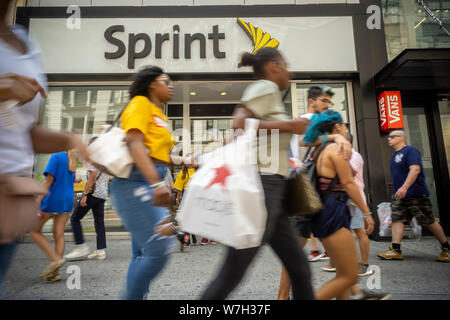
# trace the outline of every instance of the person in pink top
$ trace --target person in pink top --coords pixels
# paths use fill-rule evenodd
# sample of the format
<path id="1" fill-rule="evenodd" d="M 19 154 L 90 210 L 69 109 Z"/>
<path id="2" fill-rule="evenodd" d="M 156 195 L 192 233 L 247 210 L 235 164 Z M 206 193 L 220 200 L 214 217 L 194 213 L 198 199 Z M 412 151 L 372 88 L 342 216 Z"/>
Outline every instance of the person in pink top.
<path id="1" fill-rule="evenodd" d="M 350 212 L 351 216 L 352 216 L 351 220 L 350 229 L 354 231 L 358 238 L 360 250 L 361 257 L 360 268 L 359 276 L 366 276 L 372 274 L 374 270 L 368 271 L 368 261 L 370 249 L 370 242 L 365 230 L 364 225 L 364 220 L 362 211 L 352 202 L 349 202 Z M 367 203 L 366 197 L 364 191 L 365 185 L 363 175 L 364 161 L 361 155 L 353 149 L 352 152 L 352 156 L 350 160 L 350 165 L 352 168 L 354 176 L 354 180 L 360 192 L 362 199 Z M 353 137 L 349 134 L 349 139 L 352 144 Z"/>

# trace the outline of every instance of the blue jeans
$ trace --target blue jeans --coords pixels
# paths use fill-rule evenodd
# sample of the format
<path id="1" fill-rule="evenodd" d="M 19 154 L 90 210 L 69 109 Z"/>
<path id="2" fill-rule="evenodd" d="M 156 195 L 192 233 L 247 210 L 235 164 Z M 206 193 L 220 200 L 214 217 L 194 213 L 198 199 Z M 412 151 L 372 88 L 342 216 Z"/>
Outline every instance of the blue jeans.
<path id="1" fill-rule="evenodd" d="M 14 255 L 15 249 L 17 244 L 18 243 L 15 242 L 8 244 L 0 244 L 0 301 L 2 298 L 2 285 L 3 281 L 8 269 Z"/>
<path id="2" fill-rule="evenodd" d="M 111 181 L 110 188 L 110 195 L 112 203 L 122 220 L 125 226 L 131 235 L 132 255 L 128 270 L 127 277 L 126 294 L 125 299 L 132 300 L 142 300 L 149 291 L 149 287 L 151 282 L 159 273 L 164 267 L 168 261 L 169 254 L 173 249 L 175 236 L 167 237 L 158 235 L 155 231 L 155 226 L 169 216 L 169 212 L 167 208 L 157 207 L 150 205 L 153 197 L 153 192 L 147 181 L 137 168 L 134 167 L 128 179 L 115 178 Z M 160 164 L 154 164 L 161 178 L 164 178 L 167 166 Z"/>

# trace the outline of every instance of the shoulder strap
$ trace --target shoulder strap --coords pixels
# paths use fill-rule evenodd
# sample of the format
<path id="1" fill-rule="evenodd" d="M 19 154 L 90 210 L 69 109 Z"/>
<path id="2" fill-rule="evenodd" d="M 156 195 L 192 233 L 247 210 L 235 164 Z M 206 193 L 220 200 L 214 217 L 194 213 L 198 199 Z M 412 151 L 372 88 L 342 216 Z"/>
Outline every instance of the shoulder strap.
<path id="1" fill-rule="evenodd" d="M 110 126 L 105 132 L 105 133 L 110 131 L 119 121 L 121 117 L 121 116 L 128 105 L 128 103 L 121 111 L 114 121 Z"/>
<path id="2" fill-rule="evenodd" d="M 330 194 L 332 190 L 337 184 L 339 179 L 337 173 L 336 176 L 335 176 L 327 189 L 323 194 L 322 199 L 322 201 L 325 201 L 328 197 Z M 322 151 L 329 145 L 333 143 L 334 142 L 327 142 L 320 147 L 314 161 L 316 164 L 316 171 L 317 169 L 317 162 Z"/>

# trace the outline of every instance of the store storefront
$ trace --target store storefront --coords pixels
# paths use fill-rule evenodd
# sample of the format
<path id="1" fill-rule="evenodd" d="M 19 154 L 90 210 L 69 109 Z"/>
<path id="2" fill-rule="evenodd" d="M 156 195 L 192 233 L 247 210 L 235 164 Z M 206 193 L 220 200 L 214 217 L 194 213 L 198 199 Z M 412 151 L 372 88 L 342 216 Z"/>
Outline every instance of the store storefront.
<path id="1" fill-rule="evenodd" d="M 438 218 L 445 229 L 449 231 L 449 223 L 450 201 L 449 197 L 450 183 L 450 83 L 450 49 L 406 49 L 375 76 L 376 85 L 378 92 L 396 90 L 401 94 L 402 114 L 407 143 L 418 148 L 422 155 L 423 166 L 427 186 L 430 191 L 434 214 Z"/>
<path id="2" fill-rule="evenodd" d="M 231 126 L 231 115 L 245 88 L 254 79 L 250 68 L 238 68 L 239 56 L 245 51 L 252 52 L 263 46 L 277 46 L 285 56 L 292 74 L 291 89 L 284 102 L 293 118 L 307 111 L 306 90 L 315 84 L 327 84 L 336 92 L 333 108 L 339 111 L 350 124 L 351 131 L 355 137 L 355 147 L 364 157 L 366 164 L 365 168 L 366 192 L 372 208 L 390 198 L 390 174 L 385 167 L 390 155 L 380 129 L 377 102 L 377 92 L 373 76 L 388 63 L 384 28 L 368 28 L 368 5 L 381 5 L 380 1 L 361 1 L 355 4 L 287 5 L 256 6 L 83 7 L 81 24 L 77 28 L 64 7 L 30 7 L 18 8 L 16 22 L 27 27 L 32 37 L 37 40 L 44 54 L 44 69 L 48 76 L 49 96 L 43 116 L 45 126 L 54 129 L 76 130 L 87 137 L 98 135 L 104 125 L 111 122 L 127 103 L 130 77 L 144 65 L 158 65 L 168 72 L 175 83 L 175 97 L 165 108 L 178 143 L 173 151 L 184 155 L 192 150 L 206 152 L 220 145 Z M 107 230 L 122 230 L 121 223 L 108 204 Z M 35 172 L 38 179 L 49 157 L 40 155 L 36 161 Z M 79 176 L 84 178 L 81 167 Z"/>

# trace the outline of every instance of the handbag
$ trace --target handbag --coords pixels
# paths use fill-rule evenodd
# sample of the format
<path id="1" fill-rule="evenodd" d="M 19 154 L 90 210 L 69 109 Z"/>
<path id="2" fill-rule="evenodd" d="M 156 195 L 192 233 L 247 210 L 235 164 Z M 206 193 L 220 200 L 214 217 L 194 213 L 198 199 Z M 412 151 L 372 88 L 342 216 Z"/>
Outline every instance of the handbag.
<path id="1" fill-rule="evenodd" d="M 337 184 L 337 178 L 336 176 L 325 193 L 327 195 L 321 198 L 317 191 L 316 166 L 315 160 L 309 160 L 312 149 L 310 146 L 303 161 L 303 165 L 300 169 L 292 170 L 287 178 L 285 198 L 286 209 L 289 216 L 311 216 L 320 212 L 323 208 L 323 202 L 328 195 L 330 190 Z M 315 158 L 318 159 L 320 154 L 328 144 L 328 143 L 321 146 Z"/>
<path id="2" fill-rule="evenodd" d="M 115 127 L 126 107 L 125 107 L 107 130 L 88 146 L 88 151 L 94 166 L 102 172 L 121 178 L 128 178 L 132 170 L 134 162 L 132 158 L 125 140 L 126 136 L 125 132 L 121 128 Z"/>
<path id="3" fill-rule="evenodd" d="M 19 237 L 28 232 L 37 230 L 40 224 L 39 211 L 39 205 L 36 201 L 36 196 L 40 195 L 44 195 L 48 192 L 38 182 L 31 178 L 0 175 L 0 244 L 15 242 Z"/>

